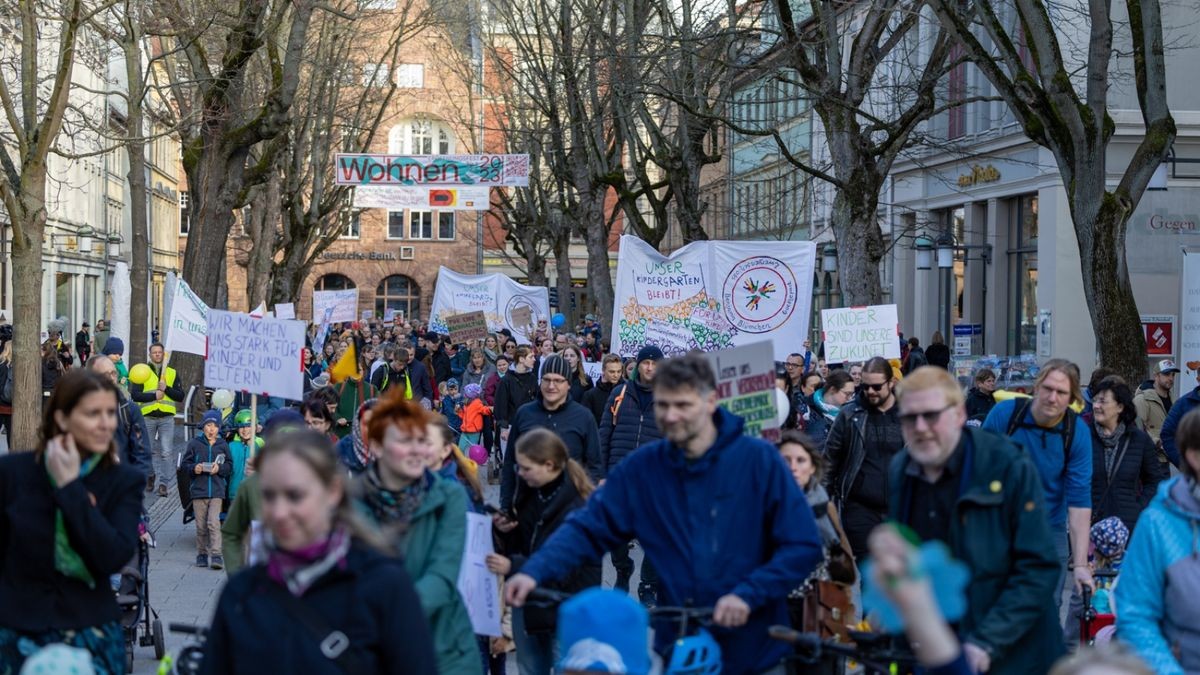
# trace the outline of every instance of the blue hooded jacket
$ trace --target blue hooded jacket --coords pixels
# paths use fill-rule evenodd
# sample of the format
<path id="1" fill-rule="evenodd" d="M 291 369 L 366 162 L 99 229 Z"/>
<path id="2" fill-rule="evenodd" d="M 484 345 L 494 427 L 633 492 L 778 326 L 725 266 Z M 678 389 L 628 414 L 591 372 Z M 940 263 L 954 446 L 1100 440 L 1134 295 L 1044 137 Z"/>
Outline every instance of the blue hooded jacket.
<path id="1" fill-rule="evenodd" d="M 700 458 L 691 462 L 667 438 L 645 445 L 610 471 L 605 485 L 574 513 L 531 558 L 521 571 L 542 583 L 559 580 L 584 563 L 599 560 L 606 552 L 636 537 L 660 575 L 659 601 L 665 605 L 711 607 L 725 594 L 736 594 L 752 608 L 748 623 L 737 630 L 711 628 L 722 649 L 725 675 L 756 673 L 777 665 L 789 648 L 769 638 L 766 629 L 773 624 L 788 624 L 786 596 L 809 576 L 822 556 L 820 540 L 810 507 L 774 447 L 762 440 L 743 436 L 744 420 L 720 408 L 713 415 L 719 433 L 715 444 Z M 663 646 L 674 638 L 670 625 L 656 626 L 656 641 Z"/>
<path id="2" fill-rule="evenodd" d="M 1163 452 L 1174 467 L 1180 467 L 1181 457 L 1175 441 L 1177 427 L 1186 414 L 1200 405 L 1200 387 L 1197 387 L 1176 400 L 1167 414 L 1160 431 L 1160 436 Z"/>

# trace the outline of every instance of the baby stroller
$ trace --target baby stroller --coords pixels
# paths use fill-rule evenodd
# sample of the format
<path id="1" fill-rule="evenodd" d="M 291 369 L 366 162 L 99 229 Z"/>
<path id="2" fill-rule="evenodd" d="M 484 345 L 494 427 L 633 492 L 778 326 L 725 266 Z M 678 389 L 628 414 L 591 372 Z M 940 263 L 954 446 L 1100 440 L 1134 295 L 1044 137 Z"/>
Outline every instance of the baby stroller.
<path id="1" fill-rule="evenodd" d="M 1082 593 L 1082 608 L 1079 614 L 1079 644 L 1090 646 L 1108 641 L 1115 628 L 1115 619 L 1111 599 L 1116 579 L 1129 538 L 1129 530 L 1117 517 L 1108 517 L 1094 524 L 1090 531 L 1092 557 L 1096 568 L 1093 573 L 1094 591 L 1085 587 Z"/>
<path id="2" fill-rule="evenodd" d="M 149 583 L 148 579 L 149 549 L 153 544 L 152 537 L 139 537 L 137 556 L 131 563 L 122 569 L 119 586 L 117 590 L 117 602 L 121 612 L 121 623 L 125 637 L 126 670 L 132 672 L 135 649 L 139 646 L 153 646 L 155 659 L 161 660 L 165 651 L 163 628 L 156 611 L 151 607 L 149 600 Z"/>

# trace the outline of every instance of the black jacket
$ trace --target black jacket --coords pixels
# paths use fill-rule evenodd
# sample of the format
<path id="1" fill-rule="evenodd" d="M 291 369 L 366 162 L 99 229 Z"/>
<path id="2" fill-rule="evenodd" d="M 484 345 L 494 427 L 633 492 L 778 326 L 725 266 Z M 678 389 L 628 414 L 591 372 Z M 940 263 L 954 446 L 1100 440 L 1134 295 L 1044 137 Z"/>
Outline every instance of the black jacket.
<path id="1" fill-rule="evenodd" d="M 653 407 L 654 403 L 653 390 L 630 378 L 615 388 L 609 397 L 599 428 L 601 464 L 605 475 L 630 453 L 645 444 L 661 439 L 662 435 L 656 424 Z M 618 410 L 614 418 L 612 411 L 614 406 Z M 622 400 L 617 403 L 618 396 Z"/>
<path id="2" fill-rule="evenodd" d="M 513 506 L 517 516 L 518 527 L 505 535 L 501 539 L 505 553 L 513 563 L 510 575 L 518 573 L 528 559 L 566 519 L 569 514 L 583 506 L 586 500 L 581 496 L 565 470 L 556 481 L 539 489 L 531 488 L 522 480 L 518 481 Z M 600 585 L 602 570 L 599 560 L 578 567 L 563 580 L 548 584 L 549 588 L 575 594 L 587 588 Z M 549 632 L 555 627 L 556 609 L 530 606 L 525 611 L 525 628 L 528 633 Z M 548 496 L 548 502 L 542 502 Z"/>
<path id="3" fill-rule="evenodd" d="M 925 350 L 925 355 L 928 365 L 937 366 L 948 370 L 951 357 L 951 353 L 949 347 L 944 344 L 931 344 Z"/>
<path id="4" fill-rule="evenodd" d="M 969 420 L 977 420 L 982 422 L 987 416 L 996 403 L 993 395 L 982 392 L 977 388 L 973 387 L 968 391 L 965 404 L 967 416 Z"/>
<path id="5" fill-rule="evenodd" d="M 90 474 L 57 489 L 52 488 L 44 466 L 32 452 L 15 452 L 0 458 L 0 627 L 23 632 L 38 632 L 54 629 L 77 629 L 119 620 L 120 615 L 108 577 L 120 571 L 135 554 L 145 478 L 134 469 L 122 464 L 95 468 Z M 61 509 L 72 547 L 81 556 L 94 581 L 94 587 L 56 572 L 54 562 L 55 508 Z"/>
<path id="6" fill-rule="evenodd" d="M 598 481 L 601 475 L 600 448 L 596 424 L 590 412 L 580 404 L 567 398 L 564 404 L 554 411 L 547 410 L 541 399 L 523 405 L 512 418 L 508 442 L 508 451 L 504 453 L 503 468 L 501 475 L 501 509 L 507 511 L 511 509 L 517 480 L 515 468 L 515 449 L 521 435 L 535 428 L 548 428 L 562 439 L 570 456 L 586 468 L 593 481 Z"/>
<path id="7" fill-rule="evenodd" d="M 1104 449 L 1094 425 L 1090 425 L 1092 437 L 1092 523 L 1111 516 L 1116 516 L 1121 519 L 1131 533 L 1141 512 L 1155 495 L 1160 482 L 1168 477 L 1162 474 L 1166 465 L 1158 462 L 1156 446 L 1147 433 L 1131 425 L 1127 426 L 1115 449 L 1114 466 L 1110 477 L 1105 471 Z"/>
<path id="8" fill-rule="evenodd" d="M 599 426 L 604 413 L 607 409 L 607 403 L 613 389 L 622 385 L 619 383 L 615 384 L 611 384 L 601 380 L 596 386 L 586 391 L 583 395 L 583 400 L 580 402 L 592 412 Z"/>
<path id="9" fill-rule="evenodd" d="M 865 443 L 865 430 L 869 412 L 856 398 L 842 407 L 837 417 L 833 422 L 825 442 L 825 453 L 830 463 L 830 473 L 826 482 L 831 499 L 839 511 L 843 510 L 844 501 L 850 493 L 866 456 Z"/>
<path id="10" fill-rule="evenodd" d="M 963 459 L 963 478 L 950 522 L 947 544 L 954 558 L 968 565 L 971 580 L 964 591 L 968 609 L 958 625 L 962 639 L 992 650 L 990 675 L 1023 675 L 1046 672 L 1064 650 L 1054 597 L 1061 569 L 1048 526 L 1040 474 L 1029 456 L 1006 437 L 983 430 L 966 428 L 958 452 L 968 452 Z M 911 477 L 907 473 L 910 457 L 904 449 L 893 460 L 889 472 L 892 485 L 890 510 L 892 518 L 901 523 L 911 523 L 908 510 Z"/>
<path id="11" fill-rule="evenodd" d="M 117 446 L 122 463 L 135 469 L 145 476 L 149 476 L 153 471 L 151 440 L 140 408 L 134 401 L 122 398 L 118 410 L 118 421 L 113 440 Z"/>
<path id="12" fill-rule="evenodd" d="M 439 384 L 444 382 L 452 376 L 451 358 L 447 355 L 443 346 L 439 346 L 432 354 L 432 361 L 434 372 L 434 378 Z"/>
<path id="13" fill-rule="evenodd" d="M 315 582 L 298 600 L 323 618 L 329 630 L 341 630 L 360 660 L 363 673 L 435 675 L 437 670 L 431 633 L 413 586 L 402 562 L 353 544 L 347 556 L 345 568 L 335 567 Z M 244 569 L 230 579 L 223 590 L 209 630 L 201 673 L 219 675 L 274 673 L 301 673 L 311 675 L 346 675 L 346 671 L 322 654 L 320 640 L 273 593 L 265 564 Z"/>
<path id="14" fill-rule="evenodd" d="M 513 418 L 520 407 L 539 398 L 540 394 L 536 371 L 531 371 L 524 373 L 518 373 L 511 367 L 504 377 L 500 379 L 496 392 L 493 416 L 499 426 L 504 427 L 510 425 Z"/>

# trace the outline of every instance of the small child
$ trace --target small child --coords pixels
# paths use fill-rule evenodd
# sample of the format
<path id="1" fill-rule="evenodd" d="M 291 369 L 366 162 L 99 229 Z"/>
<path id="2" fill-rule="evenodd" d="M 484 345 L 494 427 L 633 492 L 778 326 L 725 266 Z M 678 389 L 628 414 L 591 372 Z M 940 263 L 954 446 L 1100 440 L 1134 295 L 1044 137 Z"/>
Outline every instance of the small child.
<path id="1" fill-rule="evenodd" d="M 482 389 L 478 383 L 472 383 L 465 386 L 464 393 L 466 404 L 460 408 L 462 417 L 460 428 L 461 432 L 459 447 L 468 447 L 482 443 L 483 417 L 492 415 L 492 408 L 483 403 L 481 397 Z"/>
<path id="2" fill-rule="evenodd" d="M 457 436 L 460 431 L 462 422 L 460 415 L 463 399 L 459 391 L 459 381 L 455 378 L 450 378 L 444 382 L 445 391 L 441 393 L 441 413 L 446 418 L 447 423 Z"/>
<path id="3" fill-rule="evenodd" d="M 203 436 L 189 441 L 183 453 L 180 466 L 186 475 L 193 476 L 189 491 L 194 512 L 197 536 L 196 567 L 210 567 L 216 570 L 222 569 L 220 517 L 222 501 L 226 493 L 226 482 L 232 471 L 232 463 L 229 459 L 229 446 L 220 438 L 221 416 L 219 411 L 211 410 L 205 412 L 201 420 Z"/>
<path id="4" fill-rule="evenodd" d="M 263 446 L 264 442 L 261 436 L 255 438 L 254 448 L 250 449 L 250 440 L 253 435 L 252 415 L 250 410 L 241 410 L 236 414 L 233 425 L 236 430 L 236 436 L 233 441 L 229 443 L 229 452 L 231 467 L 227 499 L 232 502 L 242 481 L 247 475 L 247 467 L 253 472 L 251 461 Z"/>

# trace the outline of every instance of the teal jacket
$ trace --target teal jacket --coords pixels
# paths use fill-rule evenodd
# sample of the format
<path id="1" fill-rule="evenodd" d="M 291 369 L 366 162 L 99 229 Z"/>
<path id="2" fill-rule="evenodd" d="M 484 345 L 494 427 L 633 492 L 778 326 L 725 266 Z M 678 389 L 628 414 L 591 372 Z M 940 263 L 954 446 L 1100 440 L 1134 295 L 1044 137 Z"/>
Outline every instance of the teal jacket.
<path id="1" fill-rule="evenodd" d="M 482 675 L 481 660 L 467 609 L 456 586 L 465 546 L 468 504 L 466 492 L 456 481 L 440 478 L 426 470 L 425 480 L 430 481 L 429 488 L 398 544 L 398 553 L 403 557 L 406 570 L 412 579 L 432 632 L 439 673 L 443 675 Z M 361 500 L 356 498 L 358 509 L 374 523 L 370 510 Z"/>
<path id="2" fill-rule="evenodd" d="M 1183 478 L 1176 477 L 1161 484 L 1156 496 L 1140 517 L 1126 553 L 1116 589 L 1117 637 L 1132 647 L 1157 674 L 1178 675 L 1200 671 L 1200 577 L 1200 504 Z"/>
<path id="3" fill-rule="evenodd" d="M 958 451 L 967 453 L 963 464 L 964 478 L 954 511 L 947 543 L 954 557 L 967 565 L 972 575 L 967 590 L 967 612 L 960 623 L 960 637 L 992 652 L 990 675 L 1023 675 L 1047 672 L 1064 650 L 1054 596 L 1061 569 L 1048 525 L 1040 476 L 1031 458 L 1006 437 L 984 430 L 965 428 Z M 905 473 L 911 460 L 906 448 L 894 457 L 890 469 L 891 517 L 907 525 L 912 476 Z"/>
<path id="4" fill-rule="evenodd" d="M 252 455 L 258 454 L 249 452 L 246 443 L 239 437 L 228 444 L 230 459 L 232 463 L 232 470 L 229 478 L 228 499 L 232 502 L 236 497 L 237 492 L 245 477 L 245 467 Z M 261 450 L 264 444 L 263 438 L 259 436 L 255 438 L 255 448 Z"/>

